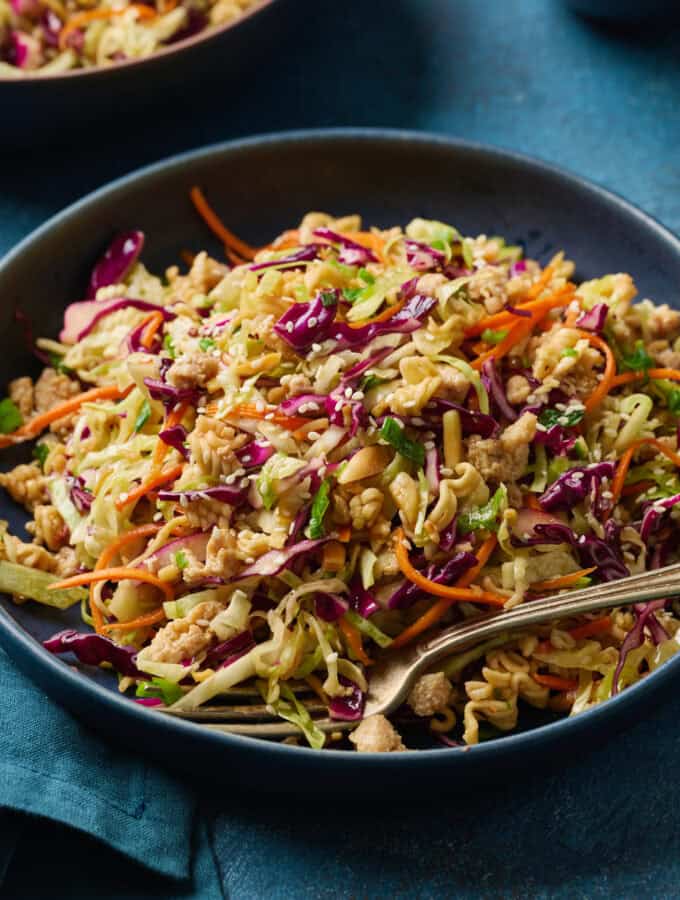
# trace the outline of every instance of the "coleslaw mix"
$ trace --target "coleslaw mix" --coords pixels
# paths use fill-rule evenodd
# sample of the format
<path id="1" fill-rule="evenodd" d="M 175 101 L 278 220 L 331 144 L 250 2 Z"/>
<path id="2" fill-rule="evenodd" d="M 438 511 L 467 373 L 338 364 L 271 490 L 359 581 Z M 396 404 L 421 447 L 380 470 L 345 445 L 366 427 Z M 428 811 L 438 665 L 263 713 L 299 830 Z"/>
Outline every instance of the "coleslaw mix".
<path id="1" fill-rule="evenodd" d="M 112 65 L 122 61 L 148 57 L 162 47 L 184 39 L 209 28 L 228 24 L 238 19 L 254 6 L 257 0 L 150 0 L 144 2 L 81 0 L 0 0 L 0 77 L 21 77 L 26 74 L 57 75 L 72 69 Z"/>
<path id="2" fill-rule="evenodd" d="M 36 341 L 45 367 L 39 379 L 16 378 L 0 406 L 0 446 L 32 441 L 34 459 L 0 477 L 7 492 L 31 512 L 32 544 L 2 530 L 0 590 L 61 609 L 79 603 L 87 630 L 64 630 L 45 643 L 50 651 L 113 667 L 130 702 L 193 710 L 240 684 L 254 684 L 278 715 L 295 723 L 315 749 L 345 740 L 317 729 L 302 700 L 316 693 L 333 717 L 358 723 L 350 738 L 358 750 L 404 750 L 399 717 L 415 719 L 445 742 L 470 744 L 516 727 L 524 704 L 570 716 L 599 703 L 653 671 L 679 649 L 680 609 L 663 600 L 505 635 L 451 658 L 416 683 L 405 712 L 361 719 L 373 661 L 435 630 L 492 608 L 509 608 L 550 593 L 624 577 L 678 560 L 680 312 L 645 300 L 633 304 L 636 288 L 626 273 L 576 284 L 573 265 L 560 252 L 544 267 L 498 237 L 467 237 L 443 222 L 415 219 L 405 227 L 363 230 L 359 218 L 312 213 L 265 248 L 250 247 L 222 225 L 196 188 L 194 204 L 224 243 L 230 266 L 201 253 L 157 276 L 144 268 L 142 232 L 119 234 L 92 272 L 85 299 L 68 306 L 59 338 Z"/>

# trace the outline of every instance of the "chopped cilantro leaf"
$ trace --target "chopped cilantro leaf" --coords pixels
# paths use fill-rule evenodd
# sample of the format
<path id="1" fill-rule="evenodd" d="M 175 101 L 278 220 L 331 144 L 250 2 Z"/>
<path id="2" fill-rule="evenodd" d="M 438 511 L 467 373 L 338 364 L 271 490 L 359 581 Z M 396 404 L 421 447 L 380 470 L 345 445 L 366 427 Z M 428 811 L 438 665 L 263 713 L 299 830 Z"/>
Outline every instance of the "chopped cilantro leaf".
<path id="1" fill-rule="evenodd" d="M 16 404 L 9 398 L 4 398 L 0 403 L 0 433 L 7 434 L 14 432 L 23 424 L 23 418 Z"/>
<path id="2" fill-rule="evenodd" d="M 148 420 L 151 414 L 151 407 L 148 400 L 144 400 L 139 413 L 135 421 L 134 430 L 135 432 L 139 432 L 144 426 Z"/>

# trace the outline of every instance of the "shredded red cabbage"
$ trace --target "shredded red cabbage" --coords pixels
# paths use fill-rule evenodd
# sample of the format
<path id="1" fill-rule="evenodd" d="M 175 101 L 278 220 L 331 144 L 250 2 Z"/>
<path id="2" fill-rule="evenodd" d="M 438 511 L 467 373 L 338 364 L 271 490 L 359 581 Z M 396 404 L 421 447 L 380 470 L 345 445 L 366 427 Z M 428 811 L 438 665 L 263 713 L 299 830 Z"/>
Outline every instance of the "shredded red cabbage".
<path id="1" fill-rule="evenodd" d="M 294 264 L 300 264 L 314 260 L 318 257 L 319 251 L 323 245 L 313 243 L 306 245 L 288 256 L 274 260 L 253 264 L 248 267 L 250 271 L 260 271 L 265 269 L 274 268 L 285 266 L 292 268 Z"/>
<path id="2" fill-rule="evenodd" d="M 249 469 L 262 466 L 275 452 L 274 447 L 269 443 L 265 441 L 251 441 L 250 443 L 235 451 L 235 455 L 239 461 L 243 468 Z"/>
<path id="3" fill-rule="evenodd" d="M 608 460 L 587 466 L 572 468 L 563 473 L 553 482 L 539 499 L 539 503 L 545 511 L 568 510 L 581 501 L 592 491 L 597 492 L 603 478 L 613 479 L 616 464 Z"/>
<path id="4" fill-rule="evenodd" d="M 318 593 L 315 598 L 315 609 L 316 615 L 324 621 L 331 623 L 340 619 L 347 611 L 349 607 L 348 601 L 340 595 L 329 594 L 325 593 Z"/>
<path id="5" fill-rule="evenodd" d="M 76 343 L 88 335 L 100 320 L 118 310 L 131 307 L 143 311 L 161 312 L 165 321 L 173 320 L 177 316 L 167 308 L 139 299 L 120 297 L 101 301 L 87 300 L 70 304 L 66 309 L 64 315 L 64 324 L 58 339 L 63 343 L 71 344 Z"/>
<path id="6" fill-rule="evenodd" d="M 506 304 L 505 310 L 513 315 L 526 318 L 530 318 L 532 313 L 528 310 L 518 308 L 510 304 Z"/>
<path id="7" fill-rule="evenodd" d="M 185 459 L 189 460 L 189 452 L 185 444 L 187 436 L 187 431 L 182 425 L 175 425 L 160 432 L 158 436 L 164 443 L 178 451 Z"/>
<path id="8" fill-rule="evenodd" d="M 619 659 L 614 674 L 611 695 L 617 695 L 619 688 L 619 679 L 624 665 L 629 653 L 643 644 L 645 637 L 645 626 L 649 629 L 653 640 L 657 644 L 669 637 L 654 615 L 656 611 L 664 607 L 667 601 L 663 598 L 644 604 L 636 604 L 634 610 L 636 621 L 633 627 L 626 636 L 619 651 Z M 663 633 L 661 640 L 656 640 L 655 635 L 659 636 L 658 630 L 653 627 L 658 626 Z"/>
<path id="9" fill-rule="evenodd" d="M 66 478 L 69 485 L 69 491 L 70 499 L 80 514 L 85 515 L 90 509 L 95 496 L 92 493 L 84 488 L 84 482 L 80 476 Z"/>
<path id="10" fill-rule="evenodd" d="M 425 456 L 425 473 L 430 489 L 432 496 L 438 496 L 440 485 L 440 473 L 441 463 L 439 451 L 436 446 L 427 450 Z"/>
<path id="11" fill-rule="evenodd" d="M 349 584 L 349 606 L 362 617 L 367 619 L 380 609 L 380 607 L 372 593 L 363 587 L 360 579 L 356 578 Z"/>
<path id="12" fill-rule="evenodd" d="M 340 675 L 339 680 L 344 687 L 352 687 L 351 693 L 345 696 L 330 698 L 328 706 L 330 717 L 338 720 L 351 721 L 355 721 L 362 718 L 365 702 L 365 696 L 359 687 L 344 676 Z"/>
<path id="13" fill-rule="evenodd" d="M 145 237 L 143 232 L 139 231 L 122 232 L 114 238 L 104 254 L 96 264 L 91 274 L 88 290 L 86 295 L 87 299 L 94 299 L 99 288 L 123 281 L 137 261 L 143 249 Z"/>
<path id="14" fill-rule="evenodd" d="M 268 577 L 276 575 L 290 566 L 299 556 L 311 553 L 330 539 L 326 537 L 312 540 L 304 540 L 282 550 L 271 550 L 264 554 L 253 564 L 244 569 L 234 580 L 239 580 L 250 577 Z"/>
<path id="15" fill-rule="evenodd" d="M 352 266 L 361 265 L 371 262 L 378 262 L 378 258 L 371 250 L 352 240 L 327 228 L 323 227 L 317 229 L 313 232 L 314 236 L 329 241 L 330 243 L 339 245 L 338 261 L 344 264 Z"/>
<path id="16" fill-rule="evenodd" d="M 305 352 L 315 344 L 331 338 L 336 342 L 334 350 L 362 347 L 381 334 L 396 333 L 409 333 L 421 327 L 421 319 L 436 303 L 436 299 L 418 294 L 409 299 L 396 314 L 386 321 L 369 323 L 360 327 L 352 327 L 344 322 L 336 322 L 337 302 L 329 302 L 329 292 L 319 292 L 309 303 L 293 303 L 278 321 L 274 327 L 275 332 L 298 352 Z M 337 290 L 334 294 L 337 300 Z"/>
<path id="17" fill-rule="evenodd" d="M 107 637 L 97 634 L 83 634 L 70 629 L 60 632 L 43 642 L 43 646 L 51 653 L 56 654 L 71 652 L 84 664 L 96 666 L 104 662 L 108 663 L 119 673 L 124 676 L 137 677 L 141 675 L 135 664 L 137 653 L 136 648 L 131 646 L 119 646 Z"/>
<path id="18" fill-rule="evenodd" d="M 460 416 L 462 434 L 466 436 L 473 434 L 486 438 L 494 437 L 500 432 L 500 425 L 492 416 L 475 411 L 471 411 L 460 405 L 453 402 L 439 398 L 433 398 L 424 408 L 422 415 L 434 414 L 439 421 L 439 427 L 441 427 L 441 418 L 446 410 L 456 410 Z M 429 428 L 438 423 L 427 422 Z"/>
<path id="19" fill-rule="evenodd" d="M 223 668 L 229 665 L 248 652 L 256 645 L 250 630 L 246 630 L 218 644 L 209 650 L 203 663 L 203 668 Z"/>
<path id="20" fill-rule="evenodd" d="M 173 406 L 178 403 L 187 400 L 195 404 L 200 396 L 200 392 L 196 389 L 192 388 L 178 388 L 164 381 L 150 378 L 144 378 L 144 383 L 148 389 L 150 395 L 153 399 L 162 401 L 167 406 Z"/>
<path id="21" fill-rule="evenodd" d="M 605 326 L 609 308 L 606 303 L 598 303 L 589 311 L 582 313 L 576 321 L 575 326 L 599 334 L 602 332 Z"/>
<path id="22" fill-rule="evenodd" d="M 517 420 L 517 413 L 509 403 L 507 399 L 504 387 L 493 358 L 489 358 L 482 364 L 482 381 L 487 391 L 491 396 L 501 415 L 511 422 Z"/>
<path id="23" fill-rule="evenodd" d="M 460 551 L 443 564 L 432 563 L 423 573 L 427 579 L 438 584 L 450 585 L 454 583 L 469 569 L 478 563 L 474 555 L 466 551 Z M 411 605 L 424 590 L 409 580 L 405 580 L 387 600 L 387 608 L 392 609 L 402 609 Z"/>
<path id="24" fill-rule="evenodd" d="M 210 499 L 233 506 L 242 505 L 246 500 L 250 482 L 244 479 L 245 485 L 242 480 L 236 485 L 221 484 L 216 486 L 200 489 L 180 491 L 174 491 L 160 490 L 157 498 L 162 501 L 192 502 L 205 499 Z"/>
<path id="25" fill-rule="evenodd" d="M 406 254 L 407 262 L 410 267 L 419 271 L 428 271 L 444 265 L 446 261 L 446 257 L 444 253 L 421 242 L 410 239 L 405 239 Z"/>
<path id="26" fill-rule="evenodd" d="M 656 500 L 647 505 L 645 509 L 640 527 L 640 536 L 643 542 L 647 543 L 652 534 L 660 527 L 661 521 L 667 511 L 675 505 L 680 502 L 680 494 L 675 495 L 661 500 Z"/>
<path id="27" fill-rule="evenodd" d="M 576 535 L 566 524 L 548 523 L 549 524 L 537 523 L 528 539 L 523 539 L 521 543 L 524 547 L 539 544 L 550 544 L 567 543 L 571 545 L 579 558 L 580 563 L 584 568 L 596 567 L 598 578 L 603 581 L 611 581 L 628 576 L 630 573 L 623 560 L 618 536 L 612 529 L 606 536 L 606 540 L 587 535 Z"/>

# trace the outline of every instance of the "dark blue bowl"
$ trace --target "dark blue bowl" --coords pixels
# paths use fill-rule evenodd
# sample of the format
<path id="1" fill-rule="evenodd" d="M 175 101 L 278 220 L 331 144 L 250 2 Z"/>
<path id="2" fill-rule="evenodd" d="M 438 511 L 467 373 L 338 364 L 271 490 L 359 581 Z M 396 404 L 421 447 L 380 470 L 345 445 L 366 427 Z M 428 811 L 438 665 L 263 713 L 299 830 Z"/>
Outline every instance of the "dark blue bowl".
<path id="1" fill-rule="evenodd" d="M 0 263 L 0 333 L 4 335 L 0 363 L 0 383 L 32 369 L 32 361 L 12 321 L 16 305 L 47 334 L 57 333 L 65 304 L 82 296 L 88 268 L 117 229 L 140 228 L 148 234 L 145 261 L 152 268 L 169 264 L 181 249 L 220 248 L 212 244 L 186 197 L 192 184 L 202 184 L 229 224 L 248 241 L 264 243 L 311 209 L 363 214 L 367 222 L 386 226 L 419 215 L 451 221 L 467 233 L 501 234 L 524 243 L 529 254 L 544 260 L 560 247 L 576 260 L 580 279 L 617 271 L 633 272 L 642 294 L 661 302 L 674 302 L 680 282 L 680 241 L 659 224 L 623 200 L 575 176 L 526 157 L 443 138 L 395 131 L 340 130 L 281 134 L 230 143 L 183 155 L 139 171 L 85 198 L 38 229 Z M 167 718 L 118 695 L 114 677 L 102 670 L 73 667 L 43 650 L 39 641 L 62 627 L 79 625 L 77 609 L 64 615 L 29 603 L 19 606 L 0 598 L 0 642 L 19 666 L 49 694 L 99 731 L 180 770 L 206 773 L 214 781 L 240 782 L 275 790 L 403 787 L 407 778 L 455 788 L 477 778 L 504 778 L 510 768 L 549 759 L 561 763 L 602 741 L 664 696 L 680 670 L 680 655 L 613 700 L 580 715 L 465 749 L 434 749 L 381 756 L 338 751 L 323 752 L 208 732 L 198 725 Z M 4 496 L 0 499 L 0 516 L 20 525 L 22 516 Z M 3 451 L 2 462 L 6 469 L 30 450 Z"/>
<path id="2" fill-rule="evenodd" d="M 206 30 L 161 48 L 149 57 L 124 61 L 115 65 L 70 70 L 59 75 L 45 76 L 30 73 L 20 78 L 0 77 L 0 108 L 3 120 L 0 153 L 23 146 L 34 151 L 41 141 L 69 144 L 77 140 L 92 145 L 123 128 L 134 140 L 150 121 L 159 129 L 179 127 L 182 110 L 203 103 L 214 115 L 215 105 L 234 93 L 241 79 L 252 76 L 251 70 L 259 56 L 281 39 L 290 7 L 281 0 L 259 0 L 248 12 L 234 22 Z M 99 136 L 93 130 L 99 125 Z"/>

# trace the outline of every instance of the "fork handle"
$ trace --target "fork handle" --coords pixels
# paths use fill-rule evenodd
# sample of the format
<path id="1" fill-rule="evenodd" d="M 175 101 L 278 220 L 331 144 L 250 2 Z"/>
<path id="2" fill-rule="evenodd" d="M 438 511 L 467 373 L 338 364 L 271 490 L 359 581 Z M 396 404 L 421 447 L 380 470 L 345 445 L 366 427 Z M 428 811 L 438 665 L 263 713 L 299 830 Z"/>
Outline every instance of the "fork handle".
<path id="1" fill-rule="evenodd" d="M 508 610 L 492 612 L 463 624 L 459 623 L 417 645 L 418 670 L 422 671 L 452 653 L 501 634 L 563 618 L 613 607 L 629 605 L 661 598 L 680 595 L 680 563 L 657 570 L 619 580 L 611 583 L 525 603 Z"/>

